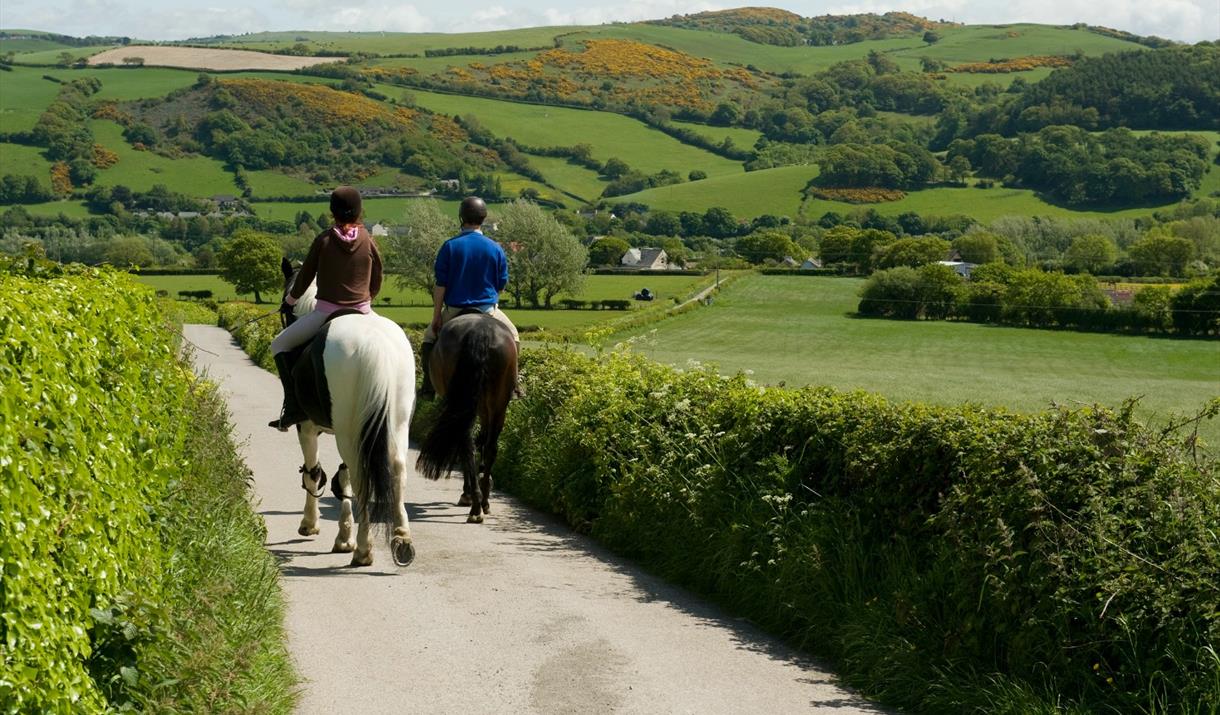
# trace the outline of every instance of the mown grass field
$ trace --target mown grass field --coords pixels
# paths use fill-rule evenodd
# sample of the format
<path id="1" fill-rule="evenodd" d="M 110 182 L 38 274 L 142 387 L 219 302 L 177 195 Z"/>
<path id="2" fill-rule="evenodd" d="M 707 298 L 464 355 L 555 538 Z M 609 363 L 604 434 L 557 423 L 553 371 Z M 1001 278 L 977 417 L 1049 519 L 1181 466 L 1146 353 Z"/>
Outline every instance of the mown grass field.
<path id="1" fill-rule="evenodd" d="M 988 326 L 974 323 L 916 322 L 854 318 L 860 279 L 750 275 L 726 287 L 712 305 L 648 327 L 633 349 L 656 360 L 681 366 L 691 360 L 716 363 L 722 371 L 750 370 L 759 383 L 816 384 L 877 392 L 893 399 L 949 404 L 968 402 L 1032 412 L 1054 403 L 1119 405 L 1127 397 L 1141 396 L 1141 413 L 1162 419 L 1171 414 L 1193 413 L 1209 398 L 1220 395 L 1220 352 L 1215 341 L 1191 340 Z M 1204 430 L 1213 446 L 1220 448 L 1220 423 L 1213 421 Z"/>
<path id="2" fill-rule="evenodd" d="M 667 168 L 679 171 L 684 175 L 692 169 L 701 169 L 711 176 L 744 172 L 741 164 L 685 144 L 634 119 L 613 113 L 528 104 L 404 89 L 387 85 L 378 85 L 378 90 L 390 96 L 413 95 L 418 105 L 432 111 L 449 115 L 472 114 L 489 130 L 501 137 L 510 137 L 526 145 L 541 147 L 589 144 L 593 149 L 593 156 L 600 161 L 613 157 L 620 158 L 633 168 L 650 174 Z"/>

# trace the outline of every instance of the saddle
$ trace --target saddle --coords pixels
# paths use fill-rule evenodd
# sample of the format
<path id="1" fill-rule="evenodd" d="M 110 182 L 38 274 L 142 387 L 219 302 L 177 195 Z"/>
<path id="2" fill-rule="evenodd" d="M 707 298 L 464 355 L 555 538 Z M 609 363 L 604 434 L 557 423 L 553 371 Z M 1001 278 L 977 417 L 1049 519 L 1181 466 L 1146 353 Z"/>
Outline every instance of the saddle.
<path id="1" fill-rule="evenodd" d="M 361 315 L 361 311 L 344 308 L 330 314 L 317 334 L 302 345 L 285 354 L 291 372 L 298 403 L 312 422 L 325 429 L 333 429 L 331 410 L 332 402 L 329 387 L 326 377 L 323 357 L 330 324 L 336 318 L 348 315 Z"/>

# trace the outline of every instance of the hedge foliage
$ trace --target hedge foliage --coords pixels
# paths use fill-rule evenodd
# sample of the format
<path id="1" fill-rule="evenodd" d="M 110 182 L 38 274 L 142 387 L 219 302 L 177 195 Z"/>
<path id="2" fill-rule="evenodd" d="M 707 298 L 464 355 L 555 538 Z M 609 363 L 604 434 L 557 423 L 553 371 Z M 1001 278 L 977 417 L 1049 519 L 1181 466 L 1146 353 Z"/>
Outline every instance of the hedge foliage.
<path id="1" fill-rule="evenodd" d="M 0 712 L 95 712 L 142 708 L 159 712 L 259 710 L 277 713 L 291 708 L 293 677 L 281 633 L 282 606 L 274 563 L 262 547 L 263 525 L 248 507 L 245 473 L 231 443 L 223 405 L 209 386 L 197 380 L 178 355 L 178 328 L 162 316 L 151 292 L 120 273 L 11 260 L 0 264 L 0 585 Z"/>
<path id="2" fill-rule="evenodd" d="M 622 352 L 596 358 L 554 349 L 525 353 L 528 398 L 512 406 L 497 465 L 497 483 L 679 583 L 692 587 L 833 660 L 846 679 L 870 694 L 918 712 L 1207 711 L 1220 701 L 1220 573 L 1220 482 L 1215 461 L 1197 461 L 1183 439 L 1136 423 L 1130 406 L 1021 414 L 964 406 L 952 408 L 890 403 L 874 395 L 821 389 L 766 389 L 698 367 L 677 371 Z"/>
<path id="3" fill-rule="evenodd" d="M 1220 336 L 1220 275 L 1197 279 L 1174 292 L 1168 286 L 1149 286 L 1139 290 L 1130 304 L 1113 306 L 1097 280 L 1088 274 L 1069 275 L 1032 268 L 1014 269 L 998 262 L 976 267 L 970 281 L 964 281 L 948 266 L 932 264 L 875 271 L 860 288 L 859 315 L 903 319 L 952 319 L 1033 327 L 1141 333 L 1171 333 L 1194 337 Z"/>

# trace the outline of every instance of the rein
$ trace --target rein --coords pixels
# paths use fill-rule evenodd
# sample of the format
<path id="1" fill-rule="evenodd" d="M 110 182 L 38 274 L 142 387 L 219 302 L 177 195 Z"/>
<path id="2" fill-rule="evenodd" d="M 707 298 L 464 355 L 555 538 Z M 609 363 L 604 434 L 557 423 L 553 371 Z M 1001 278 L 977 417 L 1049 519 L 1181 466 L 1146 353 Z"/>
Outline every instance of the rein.
<path id="1" fill-rule="evenodd" d="M 246 321 L 231 329 L 231 332 L 236 332 L 253 323 L 259 321 L 276 314 L 280 313 L 280 309 L 276 309 Z"/>

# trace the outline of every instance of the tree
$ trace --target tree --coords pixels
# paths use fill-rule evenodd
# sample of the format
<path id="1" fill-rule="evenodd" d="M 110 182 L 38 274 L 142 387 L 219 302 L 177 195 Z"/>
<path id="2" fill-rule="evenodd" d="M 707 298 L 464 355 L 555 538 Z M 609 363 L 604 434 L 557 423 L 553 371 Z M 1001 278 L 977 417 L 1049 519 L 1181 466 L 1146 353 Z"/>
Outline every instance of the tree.
<path id="1" fill-rule="evenodd" d="M 769 259 L 779 261 L 786 257 L 795 257 L 803 253 L 799 247 L 795 245 L 789 236 L 783 232 L 772 230 L 764 230 L 755 232 L 737 239 L 736 244 L 736 250 L 747 261 L 757 264 Z"/>
<path id="2" fill-rule="evenodd" d="M 1186 266 L 1193 257 L 1195 246 L 1190 240 L 1170 235 L 1154 229 L 1143 238 L 1128 248 L 1128 252 L 1142 275 L 1158 275 L 1183 276 Z"/>
<path id="3" fill-rule="evenodd" d="M 274 235 L 243 229 L 236 232 L 220 253 L 221 279 L 232 284 L 238 293 L 254 293 L 256 303 L 261 302 L 261 291 L 272 291 L 281 285 L 283 278 L 280 270 L 281 252 L 279 244 Z"/>
<path id="4" fill-rule="evenodd" d="M 688 180 L 693 182 L 694 181 L 702 180 L 707 178 L 707 173 L 702 170 L 691 170 L 688 174 Z"/>
<path id="5" fill-rule="evenodd" d="M 402 288 L 418 288 L 430 296 L 435 285 L 435 260 L 441 246 L 449 238 L 455 234 L 455 220 L 442 212 L 435 201 L 409 201 L 402 217 L 405 231 L 386 237 L 385 242 L 384 269 L 386 273 L 394 276 L 397 285 Z"/>
<path id="6" fill-rule="evenodd" d="M 561 224 L 535 204 L 520 199 L 507 205 L 501 210 L 496 238 L 504 245 L 508 256 L 510 279 L 509 289 L 519 307 L 523 298 L 535 307 L 545 306 L 549 308 L 554 297 L 560 293 L 576 294 L 582 289 L 583 270 L 588 260 L 588 251 Z"/>
<path id="7" fill-rule="evenodd" d="M 902 266 L 916 267 L 937 262 L 943 260 L 949 248 L 949 243 L 942 239 L 934 237 L 925 237 L 921 238 L 905 238 L 881 247 L 878 254 L 876 265 L 882 268 Z"/>
<path id="8" fill-rule="evenodd" d="M 934 44 L 940 40 L 939 34 L 931 30 L 927 30 L 924 34 L 922 38 L 924 42 L 930 45 Z"/>
<path id="9" fill-rule="evenodd" d="M 613 181 L 626 175 L 631 172 L 630 166 L 624 161 L 616 157 L 610 157 L 603 166 L 602 174 Z"/>
<path id="10" fill-rule="evenodd" d="M 956 155 L 951 159 L 947 165 L 948 176 L 956 183 L 964 185 L 966 178 L 972 169 L 969 159 L 962 155 Z"/>
<path id="11" fill-rule="evenodd" d="M 154 264 L 154 257 L 144 238 L 137 236 L 116 237 L 108 243 L 104 253 L 105 262 L 120 268 L 147 267 Z"/>
<path id="12" fill-rule="evenodd" d="M 1093 274 L 1097 274 L 1103 269 L 1112 265 L 1117 257 L 1117 248 L 1111 238 L 1098 234 L 1087 234 L 1075 237 L 1064 255 L 1064 262 L 1065 266 L 1075 271 Z"/>
<path id="13" fill-rule="evenodd" d="M 702 218 L 702 231 L 713 238 L 726 238 L 736 235 L 738 226 L 736 219 L 728 209 L 721 207 L 713 207 L 706 210 Z"/>
<path id="14" fill-rule="evenodd" d="M 654 211 L 650 213 L 644 228 L 645 233 L 655 236 L 670 236 L 679 234 L 682 228 L 679 216 L 671 212 L 661 211 Z"/>
<path id="15" fill-rule="evenodd" d="M 952 247 L 957 250 L 962 260 L 967 262 L 981 265 L 990 263 L 998 259 L 999 253 L 999 244 L 995 235 L 984 231 L 976 231 L 959 237 L 952 242 Z"/>
<path id="16" fill-rule="evenodd" d="M 623 255 L 629 250 L 630 246 L 627 241 L 615 236 L 608 236 L 592 242 L 588 250 L 588 262 L 590 266 L 597 266 L 618 265 Z"/>

